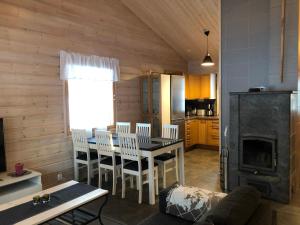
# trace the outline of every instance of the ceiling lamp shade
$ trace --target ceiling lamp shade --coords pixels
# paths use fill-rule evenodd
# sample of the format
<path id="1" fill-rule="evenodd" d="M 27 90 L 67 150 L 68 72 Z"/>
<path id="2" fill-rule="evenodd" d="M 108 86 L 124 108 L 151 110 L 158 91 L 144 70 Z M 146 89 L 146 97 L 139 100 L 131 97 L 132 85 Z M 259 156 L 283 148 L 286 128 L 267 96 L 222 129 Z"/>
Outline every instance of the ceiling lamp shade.
<path id="1" fill-rule="evenodd" d="M 206 35 L 207 39 L 207 45 L 206 54 L 201 65 L 206 67 L 213 66 L 215 65 L 208 51 L 208 37 L 210 32 L 209 30 L 205 30 L 204 33 Z"/>

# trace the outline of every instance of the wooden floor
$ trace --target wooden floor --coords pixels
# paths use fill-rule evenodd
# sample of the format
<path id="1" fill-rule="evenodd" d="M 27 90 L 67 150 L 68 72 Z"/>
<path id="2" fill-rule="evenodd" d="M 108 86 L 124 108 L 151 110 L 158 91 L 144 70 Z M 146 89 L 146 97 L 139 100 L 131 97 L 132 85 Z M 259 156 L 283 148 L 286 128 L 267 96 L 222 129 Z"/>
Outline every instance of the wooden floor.
<path id="1" fill-rule="evenodd" d="M 292 201 L 291 200 L 290 204 L 281 204 L 273 202 L 272 203 L 274 210 L 278 211 L 277 212 L 277 225 L 300 225 L 300 190 L 296 190 L 298 191 L 294 194 Z"/>

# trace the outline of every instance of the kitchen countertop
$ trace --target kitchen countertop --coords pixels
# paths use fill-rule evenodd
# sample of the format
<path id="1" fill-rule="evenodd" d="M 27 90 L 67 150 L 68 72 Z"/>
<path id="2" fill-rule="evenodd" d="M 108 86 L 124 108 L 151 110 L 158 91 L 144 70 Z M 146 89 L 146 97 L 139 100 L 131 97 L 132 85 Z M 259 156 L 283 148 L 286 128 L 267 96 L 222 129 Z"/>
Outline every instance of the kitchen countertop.
<path id="1" fill-rule="evenodd" d="M 219 116 L 187 116 L 186 115 L 185 120 L 199 119 L 214 120 L 218 120 L 219 118 Z"/>

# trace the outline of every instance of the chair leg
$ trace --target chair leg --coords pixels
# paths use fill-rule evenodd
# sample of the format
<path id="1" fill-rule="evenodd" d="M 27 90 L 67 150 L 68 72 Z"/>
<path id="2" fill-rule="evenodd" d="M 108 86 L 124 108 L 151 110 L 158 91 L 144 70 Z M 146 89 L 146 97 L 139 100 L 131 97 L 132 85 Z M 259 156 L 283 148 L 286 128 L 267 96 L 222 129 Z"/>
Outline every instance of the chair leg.
<path id="1" fill-rule="evenodd" d="M 91 166 L 88 162 L 87 167 L 87 177 L 88 175 L 87 180 L 87 184 L 90 185 L 91 181 L 91 171 L 92 173 L 91 169 L 92 171 Z"/>
<path id="2" fill-rule="evenodd" d="M 139 180 L 137 175 L 136 178 L 136 189 L 139 190 Z"/>
<path id="3" fill-rule="evenodd" d="M 177 149 L 175 155 L 176 155 L 175 159 L 175 163 L 176 175 L 176 181 L 178 182 L 179 181 L 179 177 L 178 172 L 179 174 L 178 169 L 178 158 Z"/>
<path id="4" fill-rule="evenodd" d="M 122 198 L 125 198 L 125 187 L 126 189 L 125 175 L 123 171 L 122 172 Z"/>
<path id="5" fill-rule="evenodd" d="M 76 161 L 74 164 L 74 178 L 77 182 L 79 179 L 79 169 L 78 164 Z"/>
<path id="6" fill-rule="evenodd" d="M 109 181 L 108 180 L 108 171 L 106 169 L 104 175 L 105 182 Z"/>
<path id="7" fill-rule="evenodd" d="M 166 166 L 164 162 L 162 168 L 163 166 L 163 187 L 165 190 L 166 186 Z"/>
<path id="8" fill-rule="evenodd" d="M 134 178 L 131 174 L 130 179 L 130 188 L 132 188 L 133 190 L 134 186 L 134 179 L 133 181 Z"/>
<path id="9" fill-rule="evenodd" d="M 158 182 L 158 170 L 156 167 L 155 172 L 155 181 L 156 191 L 156 195 L 160 194 L 159 193 Z"/>
<path id="10" fill-rule="evenodd" d="M 115 195 L 116 193 L 116 183 L 117 177 L 116 172 L 116 168 L 113 168 L 113 182 L 112 195 Z"/>
<path id="11" fill-rule="evenodd" d="M 143 187 L 142 174 L 139 174 L 138 177 L 139 182 L 138 180 L 139 186 L 139 198 L 138 203 L 141 204 L 142 202 L 142 191 Z"/>
<path id="12" fill-rule="evenodd" d="M 98 187 L 101 188 L 102 186 L 102 170 L 100 166 L 99 167 L 99 174 Z"/>

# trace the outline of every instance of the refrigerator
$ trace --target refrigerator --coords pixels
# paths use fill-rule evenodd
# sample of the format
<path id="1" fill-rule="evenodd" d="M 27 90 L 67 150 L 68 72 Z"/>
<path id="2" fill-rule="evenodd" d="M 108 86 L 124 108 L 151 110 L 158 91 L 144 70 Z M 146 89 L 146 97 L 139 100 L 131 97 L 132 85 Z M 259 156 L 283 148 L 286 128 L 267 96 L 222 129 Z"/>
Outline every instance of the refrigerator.
<path id="1" fill-rule="evenodd" d="M 185 77 L 181 75 L 171 75 L 170 80 L 170 118 L 171 124 L 178 125 L 179 127 L 179 138 L 180 138 L 184 139 L 185 135 Z"/>

